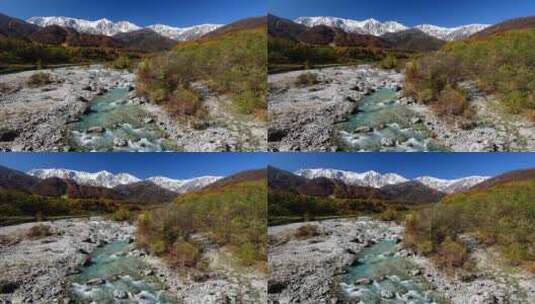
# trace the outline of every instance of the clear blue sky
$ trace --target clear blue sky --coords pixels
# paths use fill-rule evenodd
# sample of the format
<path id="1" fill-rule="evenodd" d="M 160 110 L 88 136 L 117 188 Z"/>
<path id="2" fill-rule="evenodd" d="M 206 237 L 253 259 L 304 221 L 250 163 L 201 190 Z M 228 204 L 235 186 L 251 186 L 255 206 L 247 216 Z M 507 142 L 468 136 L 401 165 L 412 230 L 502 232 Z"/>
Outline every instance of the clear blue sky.
<path id="1" fill-rule="evenodd" d="M 410 26 L 426 23 L 449 27 L 472 23 L 496 23 L 508 19 L 521 16 L 535 15 L 535 0 L 530 0 L 267 0 L 270 13 L 291 19 L 301 16 L 331 16 L 361 20 L 372 17 L 381 21 L 394 20 Z"/>
<path id="2" fill-rule="evenodd" d="M 426 175 L 442 178 L 458 178 L 473 175 L 497 175 L 511 170 L 535 167 L 535 153 L 283 153 L 275 154 L 271 153 L 268 162 L 273 166 L 290 171 L 306 168 L 330 168 L 360 172 L 374 170 L 383 173 L 397 173 L 408 178 L 413 178 Z"/>
<path id="3" fill-rule="evenodd" d="M 62 168 L 92 172 L 106 170 L 115 173 L 126 172 L 141 178 L 159 175 L 174 178 L 188 178 L 207 175 L 214 175 L 227 176 L 244 170 L 266 168 L 267 154 L 263 153 L 0 153 L 0 165 L 22 171 L 38 168 Z"/>
<path id="4" fill-rule="evenodd" d="M 248 17 L 265 15 L 267 10 L 267 2 L 263 0 L 0 0 L 0 12 L 23 20 L 33 16 L 65 16 L 93 20 L 105 18 L 115 21 L 127 20 L 141 26 L 145 26 L 158 23 L 174 26 L 186 26 L 204 23 L 227 23 Z"/>

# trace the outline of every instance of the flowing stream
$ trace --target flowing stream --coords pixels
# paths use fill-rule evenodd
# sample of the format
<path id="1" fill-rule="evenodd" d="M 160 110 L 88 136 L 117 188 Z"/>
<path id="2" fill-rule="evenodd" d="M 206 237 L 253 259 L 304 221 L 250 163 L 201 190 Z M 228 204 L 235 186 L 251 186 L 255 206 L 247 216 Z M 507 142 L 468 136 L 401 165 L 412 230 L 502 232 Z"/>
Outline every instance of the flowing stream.
<path id="1" fill-rule="evenodd" d="M 442 151 L 445 149 L 437 145 L 431 137 L 431 133 L 427 129 L 415 112 L 411 110 L 405 105 L 397 103 L 396 93 L 393 89 L 387 88 L 382 88 L 363 98 L 360 102 L 358 112 L 351 116 L 347 121 L 340 124 L 340 132 L 345 145 L 344 150 L 353 151 L 430 151 Z"/>
<path id="2" fill-rule="evenodd" d="M 178 303 L 163 288 L 163 286 L 153 274 L 142 274 L 147 267 L 141 258 L 133 256 L 127 254 L 130 245 L 125 241 L 115 241 L 95 250 L 91 255 L 91 264 L 82 268 L 80 274 L 72 276 L 72 292 L 75 303 L 144 303 L 148 304 L 155 303 L 165 304 L 172 303 Z"/>
<path id="3" fill-rule="evenodd" d="M 144 152 L 157 151 L 168 151 L 177 150 L 170 141 L 166 139 L 166 135 L 148 115 L 141 105 L 132 102 L 128 100 L 128 90 L 125 88 L 118 87 L 100 96 L 95 97 L 90 103 L 89 110 L 75 123 L 71 127 L 72 141 L 75 150 L 82 151 L 140 151 Z"/>
<path id="4" fill-rule="evenodd" d="M 363 250 L 359 252 L 357 261 L 351 266 L 342 286 L 346 297 L 351 299 L 351 303 L 360 301 L 367 304 L 400 303 L 426 304 L 437 303 L 441 303 L 441 299 L 428 288 L 428 283 L 417 273 L 412 273 L 418 270 L 411 262 L 404 258 L 395 255 L 396 242 L 391 240 L 385 240 Z"/>

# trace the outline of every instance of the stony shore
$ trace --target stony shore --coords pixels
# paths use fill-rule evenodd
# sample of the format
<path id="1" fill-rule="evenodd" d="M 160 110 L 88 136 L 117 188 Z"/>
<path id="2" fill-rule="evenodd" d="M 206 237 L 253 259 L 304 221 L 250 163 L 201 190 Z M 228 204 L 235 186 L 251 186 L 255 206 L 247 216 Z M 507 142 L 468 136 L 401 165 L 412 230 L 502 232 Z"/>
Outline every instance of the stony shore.
<path id="1" fill-rule="evenodd" d="M 67 281 L 67 276 L 78 272 L 80 267 L 89 262 L 89 253 L 98 247 L 116 240 L 128 240 L 132 238 L 134 230 L 133 226 L 123 223 L 106 221 L 100 218 L 93 218 L 89 219 L 80 219 L 64 220 L 42 223 L 51 227 L 52 235 L 36 239 L 28 238 L 26 235 L 29 229 L 38 224 L 30 223 L 0 228 L 1 243 L 0 248 L 0 283 L 2 290 L 0 297 L 0 303 L 69 303 L 69 285 Z"/>
<path id="2" fill-rule="evenodd" d="M 318 226 L 319 235 L 314 237 L 302 240 L 296 239 L 293 235 L 297 229 L 305 223 L 299 223 L 280 226 L 269 227 L 268 231 L 269 239 L 269 255 L 268 260 L 271 274 L 268 285 L 268 303 L 336 303 L 340 300 L 338 294 L 339 277 L 345 272 L 346 267 L 355 261 L 357 252 L 370 245 L 386 239 L 400 239 L 401 227 L 385 222 L 373 221 L 367 218 L 352 219 L 333 220 L 306 223 Z"/>
<path id="3" fill-rule="evenodd" d="M 206 121 L 202 125 L 195 128 L 190 125 L 177 123 L 177 119 L 173 117 L 161 107 L 150 103 L 145 103 L 145 107 L 148 112 L 155 116 L 161 127 L 178 146 L 185 151 L 213 152 L 218 151 L 265 151 L 267 148 L 266 137 L 267 139 L 266 123 L 258 120 L 252 117 L 245 117 L 233 112 L 229 100 L 227 96 L 220 96 L 211 91 L 205 83 L 197 83 L 193 86 L 201 93 L 203 100 L 203 105 L 207 113 Z"/>
<path id="4" fill-rule="evenodd" d="M 169 267 L 160 259 L 152 257 L 148 257 L 146 261 L 155 271 L 158 275 L 161 281 L 165 283 L 168 287 L 168 291 L 177 297 L 179 303 L 191 304 L 202 303 L 210 304 L 229 303 L 245 303 L 249 304 L 262 303 L 266 303 L 267 299 L 267 281 L 266 274 L 261 273 L 254 269 L 238 269 L 232 259 L 224 250 L 209 242 L 204 237 L 197 239 L 203 246 L 203 258 L 207 263 L 207 270 L 203 271 L 191 271 L 188 273 L 181 273 Z"/>
<path id="5" fill-rule="evenodd" d="M 344 121 L 346 117 L 358 110 L 358 101 L 364 96 L 381 87 L 401 87 L 402 75 L 394 72 L 376 69 L 366 65 L 359 66 L 340 67 L 291 72 L 271 75 L 268 77 L 269 89 L 268 100 L 269 116 L 268 139 L 269 150 L 276 151 L 332 151 L 337 149 L 338 134 L 335 124 Z M 295 84 L 297 77 L 304 73 L 310 73 L 317 74 L 319 83 L 311 86 L 300 86 Z"/>
<path id="6" fill-rule="evenodd" d="M 355 261 L 360 250 L 386 239 L 401 240 L 403 228 L 390 222 L 382 222 L 363 217 L 358 219 L 341 219 L 307 223 L 318 227 L 319 235 L 305 239 L 295 238 L 296 229 L 306 224 L 300 223 L 270 227 L 268 231 L 269 237 L 269 264 L 271 274 L 268 285 L 268 303 L 341 303 L 352 302 L 340 295 L 340 281 L 348 266 Z M 535 279 L 533 275 L 520 271 L 508 271 L 497 263 L 498 257 L 490 254 L 491 250 L 480 246 L 473 247 L 471 254 L 476 260 L 477 269 L 469 273 L 451 275 L 437 269 L 429 259 L 417 255 L 398 244 L 395 256 L 406 257 L 413 265 L 412 274 L 425 280 L 435 293 L 439 294 L 446 303 L 459 304 L 471 303 L 482 304 L 528 303 L 528 299 L 535 298 Z"/>
<path id="7" fill-rule="evenodd" d="M 152 121 L 157 124 L 180 151 L 253 151 L 266 150 L 266 123 L 250 117 L 244 117 L 234 112 L 227 96 L 219 96 L 209 90 L 205 84 L 196 84 L 203 97 L 203 105 L 207 112 L 206 119 L 200 127 L 181 122 L 167 113 L 162 107 L 151 103 L 135 95 L 135 74 L 128 71 L 109 69 L 101 65 L 94 65 L 85 67 L 71 67 L 9 74 L 0 76 L 0 150 L 13 151 L 70 151 L 71 136 L 68 125 L 78 121 L 88 108 L 90 102 L 95 96 L 103 94 L 116 87 L 127 87 L 130 91 L 126 104 L 140 104 L 147 112 L 147 121 Z M 52 82 L 35 87 L 28 85 L 28 79 L 38 72 L 49 73 Z"/>
<path id="8" fill-rule="evenodd" d="M 27 237 L 29 229 L 38 224 L 30 223 L 0 228 L 0 269 L 4 270 L 0 274 L 0 303 L 73 303 L 71 286 L 68 276 L 79 273 L 81 267 L 90 263 L 90 254 L 97 248 L 114 241 L 123 240 L 134 243 L 135 227 L 126 223 L 114 222 L 100 218 L 90 219 L 72 219 L 41 223 L 50 227 L 52 235 L 34 239 Z M 128 247 L 128 255 L 140 258 L 147 265 L 139 272 L 145 275 L 156 276 L 168 293 L 177 299 L 178 303 L 205 303 L 209 304 L 224 303 L 265 303 L 267 294 L 266 275 L 251 269 L 237 269 L 229 256 L 221 248 L 202 239 L 204 244 L 203 255 L 208 262 L 206 269 L 202 271 L 184 270 L 171 268 L 161 259 L 150 255 L 132 245 Z"/>
<path id="9" fill-rule="evenodd" d="M 84 113 L 88 106 L 88 102 L 98 95 L 118 86 L 134 86 L 134 74 L 124 71 L 106 69 L 102 66 L 95 65 L 83 67 L 72 67 L 35 71 L 28 71 L 0 76 L 0 82 L 5 89 L 0 94 L 0 149 L 14 151 L 62 151 L 68 148 L 69 136 L 66 127 L 68 123 L 76 121 L 78 117 Z M 27 85 L 28 79 L 38 72 L 48 73 L 52 79 L 51 83 L 33 87 Z"/>
<path id="10" fill-rule="evenodd" d="M 349 116 L 358 111 L 359 101 L 365 96 L 382 87 L 392 87 L 399 91 L 393 105 L 405 105 L 414 112 L 416 120 L 428 129 L 436 145 L 452 151 L 530 151 L 535 149 L 535 124 L 518 115 L 510 115 L 493 96 L 486 96 L 477 90 L 473 84 L 463 83 L 467 91 L 473 115 L 468 118 L 447 118 L 438 116 L 429 106 L 415 103 L 411 98 L 403 97 L 403 74 L 379 69 L 366 65 L 362 65 L 299 71 L 270 75 L 268 79 L 270 89 L 268 97 L 269 110 L 268 147 L 270 151 L 332 151 L 344 146 L 339 131 L 335 125 L 346 120 Z M 297 77 L 305 73 L 317 74 L 318 83 L 307 86 L 296 85 Z"/>

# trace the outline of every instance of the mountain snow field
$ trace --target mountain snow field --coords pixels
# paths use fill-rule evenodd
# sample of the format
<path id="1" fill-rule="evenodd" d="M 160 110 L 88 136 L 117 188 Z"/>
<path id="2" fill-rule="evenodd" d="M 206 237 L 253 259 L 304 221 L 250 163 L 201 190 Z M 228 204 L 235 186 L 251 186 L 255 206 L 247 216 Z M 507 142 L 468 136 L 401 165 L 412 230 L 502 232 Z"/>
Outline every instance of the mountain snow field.
<path id="1" fill-rule="evenodd" d="M 71 28 L 79 32 L 91 34 L 111 36 L 121 33 L 126 33 L 140 30 L 144 28 L 127 21 L 114 22 L 105 18 L 94 21 L 65 17 L 58 17 L 53 16 L 49 17 L 30 17 L 27 22 L 43 27 L 54 25 Z M 202 24 L 189 27 L 179 28 L 160 24 L 156 24 L 145 27 L 154 31 L 163 36 L 179 41 L 188 40 L 200 37 L 224 25 L 221 24 Z"/>
<path id="2" fill-rule="evenodd" d="M 412 181 L 398 174 L 390 173 L 382 174 L 375 171 L 369 171 L 361 173 L 332 169 L 302 169 L 295 172 L 295 174 L 309 179 L 313 179 L 321 177 L 332 179 L 337 179 L 349 185 L 364 186 L 366 187 L 381 188 L 387 185 L 393 185 Z M 431 188 L 442 192 L 449 193 L 466 190 L 490 178 L 489 176 L 472 176 L 456 179 L 442 179 L 426 176 L 414 178 L 413 181 L 417 181 Z"/>
<path id="3" fill-rule="evenodd" d="M 362 34 L 367 34 L 377 36 L 382 36 L 383 34 L 400 32 L 411 28 L 395 21 L 391 21 L 381 22 L 372 18 L 361 21 L 357 20 L 325 16 L 318 16 L 316 17 L 298 17 L 294 22 L 310 27 L 322 25 L 339 28 L 347 32 Z M 427 24 L 412 27 L 420 30 L 429 35 L 442 40 L 450 41 L 462 39 L 466 38 L 490 26 L 489 24 L 472 24 L 455 27 L 450 28 Z"/>
<path id="4" fill-rule="evenodd" d="M 102 171 L 94 173 L 64 169 L 35 169 L 27 172 L 30 175 L 43 179 L 51 178 L 55 177 L 59 178 L 72 180 L 82 185 L 110 188 L 114 188 L 120 185 L 126 185 L 144 181 L 142 179 L 126 173 L 122 173 L 114 174 L 107 171 Z M 219 176 L 203 176 L 185 180 L 167 178 L 167 177 L 158 176 L 154 177 L 150 177 L 144 180 L 153 183 L 165 189 L 179 193 L 183 193 L 200 189 L 222 178 Z"/>

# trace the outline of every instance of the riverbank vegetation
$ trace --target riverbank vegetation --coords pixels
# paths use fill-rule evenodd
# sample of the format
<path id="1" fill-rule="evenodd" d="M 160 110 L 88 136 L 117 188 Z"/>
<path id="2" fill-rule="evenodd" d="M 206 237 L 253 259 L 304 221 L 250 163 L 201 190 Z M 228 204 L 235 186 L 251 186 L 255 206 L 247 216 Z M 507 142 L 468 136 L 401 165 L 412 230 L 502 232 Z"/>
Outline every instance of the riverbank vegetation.
<path id="1" fill-rule="evenodd" d="M 305 69 L 313 68 L 324 65 L 342 64 L 346 65 L 351 64 L 378 63 L 387 68 L 396 68 L 400 66 L 399 63 L 404 61 L 409 57 L 409 53 L 401 51 L 374 47 L 360 47 L 340 46 L 318 45 L 306 44 L 293 40 L 276 37 L 269 37 L 268 50 L 268 59 L 270 72 L 278 72 L 290 67 Z"/>
<path id="2" fill-rule="evenodd" d="M 137 52 L 132 52 L 115 48 L 106 47 L 70 46 L 64 45 L 44 44 L 19 38 L 9 37 L 0 37 L 0 72 L 5 72 L 28 69 L 42 69 L 51 66 L 78 64 L 85 64 L 109 62 L 114 66 L 120 65 L 125 66 L 125 57 L 131 62 L 135 60 L 139 60 L 144 54 Z M 123 68 L 133 68 L 129 65 Z"/>
<path id="3" fill-rule="evenodd" d="M 448 196 L 440 203 L 434 206 L 409 215 L 406 220 L 406 230 L 404 240 L 405 245 L 424 255 L 432 257 L 440 266 L 451 269 L 467 266 L 469 247 L 465 241 L 463 235 L 473 237 L 484 246 L 496 247 L 509 264 L 516 266 L 521 266 L 535 274 L 535 180 L 528 181 L 510 182 L 496 185 L 490 188 L 472 190 L 467 192 L 460 192 Z"/>
<path id="4" fill-rule="evenodd" d="M 201 252 L 206 249 L 208 243 L 212 242 L 230 252 L 241 265 L 258 267 L 260 269 L 266 269 L 267 255 L 266 243 L 267 239 L 267 208 L 266 204 L 267 188 L 265 179 L 241 181 L 220 187 L 208 188 L 200 191 L 187 193 L 177 198 L 175 202 L 166 207 L 142 213 L 139 217 L 137 223 L 137 244 L 150 252 L 166 259 L 172 266 L 196 268 L 202 267 Z"/>
<path id="5" fill-rule="evenodd" d="M 535 30 L 531 29 L 509 31 L 488 37 L 467 39 L 448 43 L 439 51 L 423 55 L 407 64 L 406 69 L 406 83 L 404 89 L 407 94 L 414 97 L 421 102 L 432 104 L 441 113 L 449 115 L 459 115 L 466 114 L 466 99 L 465 94 L 459 84 L 464 81 L 474 81 L 480 89 L 488 94 L 495 94 L 506 108 L 512 113 L 525 115 L 531 119 L 535 119 L 535 72 Z"/>
<path id="6" fill-rule="evenodd" d="M 388 220 L 401 221 L 406 214 L 411 210 L 422 208 L 419 206 L 410 206 L 406 204 L 393 202 L 387 202 L 376 199 L 367 199 L 361 198 L 345 199 L 329 197 L 311 196 L 299 194 L 287 191 L 274 190 L 270 190 L 268 195 L 269 215 L 269 225 L 278 225 L 292 222 L 309 221 L 334 217 L 373 216 L 383 220 Z"/>
<path id="7" fill-rule="evenodd" d="M 63 197 L 50 197 L 14 190 L 2 190 L 0 193 L 0 225 L 4 225 L 35 221 L 41 221 L 49 219 L 64 217 L 73 217 L 95 215 L 113 215 L 113 219 L 128 220 L 135 212 L 139 212 L 142 208 L 138 204 L 122 201 L 118 201 L 106 199 L 76 199 Z"/>
<path id="8" fill-rule="evenodd" d="M 265 51 L 267 46 L 265 28 L 261 28 L 235 31 L 220 36 L 203 38 L 196 40 L 179 43 L 171 52 L 145 59 L 139 66 L 137 76 L 137 90 L 139 94 L 148 97 L 151 101 L 164 106 L 178 118 L 190 118 L 197 117 L 202 118 L 201 103 L 202 96 L 193 83 L 200 81 L 207 82 L 211 89 L 221 94 L 229 95 L 236 110 L 244 114 L 251 114 L 260 118 L 265 119 L 267 107 L 265 97 L 267 89 L 266 84 L 267 60 Z"/>

